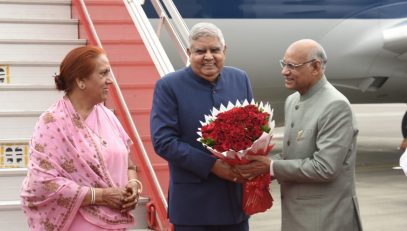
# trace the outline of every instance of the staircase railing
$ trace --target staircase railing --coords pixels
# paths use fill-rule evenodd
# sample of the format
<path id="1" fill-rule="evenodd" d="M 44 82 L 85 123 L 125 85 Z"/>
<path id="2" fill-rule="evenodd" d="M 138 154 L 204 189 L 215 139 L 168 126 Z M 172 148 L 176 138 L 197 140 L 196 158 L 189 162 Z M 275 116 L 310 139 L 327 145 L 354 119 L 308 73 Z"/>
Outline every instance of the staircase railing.
<path id="1" fill-rule="evenodd" d="M 145 186 L 148 187 L 150 192 L 152 193 L 151 198 L 155 203 L 155 208 L 159 219 L 158 223 L 160 227 L 160 230 L 167 230 L 169 226 L 167 216 L 167 202 L 158 180 L 143 144 L 140 136 L 136 128 L 123 96 L 113 72 L 112 70 L 113 87 L 112 96 L 114 102 L 117 107 L 117 115 L 122 119 L 123 125 L 127 131 L 131 131 L 130 136 L 133 141 L 138 145 L 133 145 L 134 150 L 141 158 L 142 162 L 139 164 L 146 178 Z M 86 5 L 83 0 L 73 0 L 73 6 L 76 7 L 80 18 L 84 25 L 90 44 L 102 47 L 102 44 L 98 36 L 93 23 L 89 15 Z M 163 62 L 167 64 L 160 63 L 160 68 L 157 67 L 160 73 L 162 72 L 167 73 L 174 69 L 168 59 L 168 61 Z M 165 60 L 165 57 L 160 57 L 164 60 Z"/>
<path id="2" fill-rule="evenodd" d="M 189 30 L 186 24 L 172 0 L 163 0 L 163 2 L 173 21 L 175 26 L 180 34 L 180 35 L 183 40 L 185 46 L 187 46 L 188 42 L 189 34 Z M 158 2 L 158 0 L 153 0 L 153 2 Z"/>
<path id="3" fill-rule="evenodd" d="M 185 65 L 189 65 L 188 56 L 186 52 L 186 48 L 188 45 L 189 30 L 186 24 L 174 4 L 172 0 L 162 0 L 164 7 L 159 0 L 150 0 L 159 17 L 160 21 L 157 30 L 157 35 L 160 36 L 163 26 L 167 31 L 170 37 L 175 45 L 179 55 L 180 55 L 181 59 Z M 126 0 L 133 3 L 133 0 Z M 170 15 L 168 17 L 167 11 Z"/>
<path id="4" fill-rule="evenodd" d="M 174 71 L 174 69 L 160 42 L 145 13 L 141 5 L 140 1 L 127 0 L 123 0 L 137 29 L 156 67 L 161 77 L 166 74 Z"/>

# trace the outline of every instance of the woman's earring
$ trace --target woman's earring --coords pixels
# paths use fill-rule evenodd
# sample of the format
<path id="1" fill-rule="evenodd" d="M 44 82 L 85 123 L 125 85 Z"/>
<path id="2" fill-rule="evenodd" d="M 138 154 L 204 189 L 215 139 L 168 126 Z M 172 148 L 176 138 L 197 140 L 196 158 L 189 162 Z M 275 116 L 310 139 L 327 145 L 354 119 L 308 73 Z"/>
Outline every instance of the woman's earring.
<path id="1" fill-rule="evenodd" d="M 85 83 L 84 85 L 83 83 L 79 85 L 79 88 L 83 90 L 84 88 L 85 90 L 86 85 L 85 87 Z"/>

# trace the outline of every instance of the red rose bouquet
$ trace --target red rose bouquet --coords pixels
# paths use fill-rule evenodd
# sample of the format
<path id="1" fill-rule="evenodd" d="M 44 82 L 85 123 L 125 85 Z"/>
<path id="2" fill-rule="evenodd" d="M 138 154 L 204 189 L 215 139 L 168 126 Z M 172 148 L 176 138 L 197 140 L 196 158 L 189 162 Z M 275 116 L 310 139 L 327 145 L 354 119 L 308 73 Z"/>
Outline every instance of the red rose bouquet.
<path id="1" fill-rule="evenodd" d="M 209 116 L 205 115 L 205 122 L 201 122 L 202 126 L 198 131 L 199 136 L 198 141 L 202 143 L 211 153 L 232 165 L 249 163 L 245 156 L 248 155 L 266 155 L 274 147 L 271 143 L 272 133 L 274 126 L 273 114 L 269 104 L 257 104 L 253 101 L 249 104 L 246 100 L 242 105 L 238 100 L 234 106 L 230 101 L 227 107 L 221 106 L 218 111 L 215 107 Z M 269 188 L 269 184 L 271 180 L 270 174 L 263 174 L 243 184 L 243 209 L 246 214 L 250 215 L 259 212 L 263 212 L 272 206 L 273 199 L 270 194 Z"/>

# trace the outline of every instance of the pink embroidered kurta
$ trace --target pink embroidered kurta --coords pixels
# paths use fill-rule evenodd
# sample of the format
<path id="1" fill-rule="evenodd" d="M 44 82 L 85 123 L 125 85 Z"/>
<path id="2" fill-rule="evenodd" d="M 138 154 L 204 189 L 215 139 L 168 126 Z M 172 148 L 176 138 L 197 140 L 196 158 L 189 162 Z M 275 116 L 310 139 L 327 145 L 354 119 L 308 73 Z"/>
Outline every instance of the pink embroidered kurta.
<path id="1" fill-rule="evenodd" d="M 42 230 L 51 231 L 76 230 L 81 227 L 87 230 L 122 230 L 134 225 L 134 217 L 129 213 L 120 213 L 120 211 L 103 206 L 80 206 L 90 187 L 102 188 L 113 187 L 125 187 L 128 179 L 127 173 L 129 146 L 131 142 L 128 136 L 113 113 L 101 104 L 95 105 L 94 108 L 85 120 L 80 117 L 67 97 L 63 97 L 41 115 L 36 125 L 30 145 L 30 159 L 27 176 L 23 182 L 21 194 L 23 210 L 27 217 L 30 230 Z"/>

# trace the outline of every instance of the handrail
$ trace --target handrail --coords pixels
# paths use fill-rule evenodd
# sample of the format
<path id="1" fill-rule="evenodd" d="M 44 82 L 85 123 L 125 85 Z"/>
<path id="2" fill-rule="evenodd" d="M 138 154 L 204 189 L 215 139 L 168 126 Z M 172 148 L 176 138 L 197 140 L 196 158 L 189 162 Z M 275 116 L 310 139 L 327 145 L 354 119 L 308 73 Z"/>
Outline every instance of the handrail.
<path id="1" fill-rule="evenodd" d="M 153 6 L 160 18 L 160 22 L 157 33 L 159 37 L 162 23 L 168 31 L 170 37 L 175 44 L 175 45 L 183 63 L 188 66 L 189 64 L 188 56 L 186 52 L 186 48 L 188 45 L 188 41 L 189 31 L 185 23 L 182 19 L 178 11 L 172 1 L 168 1 L 164 2 L 167 7 L 168 11 L 173 18 L 175 23 L 175 27 L 177 28 L 180 33 L 182 40 L 174 28 L 165 10 L 159 0 L 150 0 Z M 175 16 L 171 15 L 175 13 Z"/>
<path id="2" fill-rule="evenodd" d="M 87 10 L 86 5 L 83 0 L 79 0 L 80 5 L 83 12 L 82 12 L 84 17 L 85 15 L 86 21 L 88 23 L 84 24 L 87 26 L 88 33 L 89 31 L 91 32 L 91 36 L 89 36 L 91 39 L 91 43 L 100 47 L 103 48 L 99 37 L 93 24 L 88 11 Z M 114 80 L 115 80 L 115 78 L 113 72 L 111 72 Z"/>
<path id="3" fill-rule="evenodd" d="M 144 172 L 147 178 L 146 180 L 149 185 L 152 181 L 154 185 L 151 189 L 153 201 L 162 202 L 157 204 L 157 211 L 159 218 L 163 221 L 167 220 L 167 213 L 166 211 L 168 207 L 166 199 L 163 193 L 158 180 L 157 176 L 156 176 L 141 139 L 127 106 L 114 74 L 112 70 L 112 73 L 111 71 L 114 89 L 113 92 L 116 100 L 119 99 L 119 101 L 117 104 L 119 110 L 121 114 L 125 116 L 124 120 L 125 124 L 124 124 L 131 132 L 130 136 L 137 142 L 139 148 L 142 155 L 141 159 L 145 162 L 142 164 L 143 170 L 149 170 Z M 90 42 L 94 45 L 96 45 L 102 48 L 102 44 L 100 39 L 97 34 L 96 30 L 91 19 L 88 11 L 86 5 L 83 0 L 73 0 L 78 4 L 78 2 L 80 6 L 78 9 L 80 16 L 86 20 L 84 24 L 87 33 L 89 37 Z M 163 225 L 160 221 L 159 225 Z"/>
<path id="4" fill-rule="evenodd" d="M 173 19 L 175 23 L 174 23 L 184 41 L 185 46 L 188 46 L 189 40 L 189 30 L 186 24 L 172 0 L 163 0 L 164 4 L 166 7 L 166 8 L 170 14 L 171 18 Z"/>
<path id="5" fill-rule="evenodd" d="M 164 75 L 174 71 L 174 69 L 160 42 L 151 25 L 139 1 L 127 0 L 123 0 L 138 31 L 158 71 L 161 76 L 165 76 Z"/>

